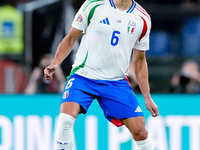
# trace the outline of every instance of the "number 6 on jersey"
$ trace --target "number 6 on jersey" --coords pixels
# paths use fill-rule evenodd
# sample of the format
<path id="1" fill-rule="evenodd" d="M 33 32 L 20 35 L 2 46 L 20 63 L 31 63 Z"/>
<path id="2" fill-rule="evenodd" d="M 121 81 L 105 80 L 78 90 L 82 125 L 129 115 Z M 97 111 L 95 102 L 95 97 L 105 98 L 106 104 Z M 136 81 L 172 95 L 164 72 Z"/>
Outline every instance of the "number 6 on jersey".
<path id="1" fill-rule="evenodd" d="M 114 31 L 112 35 L 111 41 L 111 45 L 114 46 L 116 46 L 117 45 L 119 41 L 119 37 L 117 37 L 117 34 L 122 34 L 118 31 Z"/>

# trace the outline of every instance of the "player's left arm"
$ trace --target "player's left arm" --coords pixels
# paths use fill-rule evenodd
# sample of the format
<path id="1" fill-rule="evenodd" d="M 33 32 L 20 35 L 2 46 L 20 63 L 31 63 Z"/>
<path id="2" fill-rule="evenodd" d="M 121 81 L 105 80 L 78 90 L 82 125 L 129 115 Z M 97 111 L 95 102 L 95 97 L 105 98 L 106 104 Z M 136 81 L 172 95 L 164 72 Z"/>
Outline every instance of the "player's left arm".
<path id="1" fill-rule="evenodd" d="M 148 79 L 148 68 L 146 58 L 145 51 L 141 51 L 141 50 L 134 49 L 133 51 L 133 55 L 132 59 L 135 71 L 135 74 L 141 91 L 144 97 L 145 101 L 146 108 L 150 111 L 153 117 L 155 117 L 159 115 L 158 108 L 157 106 L 152 99 L 150 93 L 150 89 Z"/>

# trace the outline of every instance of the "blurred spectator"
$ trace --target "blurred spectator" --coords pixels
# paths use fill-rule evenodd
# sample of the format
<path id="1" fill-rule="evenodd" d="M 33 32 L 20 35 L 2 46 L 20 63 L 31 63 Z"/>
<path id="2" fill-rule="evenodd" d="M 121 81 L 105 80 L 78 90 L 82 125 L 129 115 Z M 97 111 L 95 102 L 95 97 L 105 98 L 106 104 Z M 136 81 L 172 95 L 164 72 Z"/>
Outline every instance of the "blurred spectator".
<path id="1" fill-rule="evenodd" d="M 23 40 L 23 18 L 22 14 L 14 7 L 17 5 L 18 1 L 14 0 L 6 0 L 4 5 L 0 7 L 0 54 L 3 55 L 18 54 L 22 54 L 23 50 L 23 45 L 24 47 Z"/>
<path id="2" fill-rule="evenodd" d="M 12 94 L 19 93 L 23 93 L 27 82 L 27 76 L 24 70 L 21 66 L 14 62 L 10 60 L 3 59 L 1 60 L 0 61 L 0 93 L 7 93 Z"/>
<path id="3" fill-rule="evenodd" d="M 39 66 L 35 67 L 32 72 L 30 77 L 29 82 L 25 90 L 26 95 L 27 94 L 42 93 L 62 93 L 62 91 L 64 87 L 66 80 L 66 79 L 63 73 L 61 68 L 58 68 L 55 74 L 55 76 L 53 80 L 52 81 L 48 81 L 44 79 L 43 72 L 44 68 L 50 64 L 53 60 L 53 56 L 50 54 L 45 54 L 41 59 L 39 63 Z"/>
<path id="4" fill-rule="evenodd" d="M 181 5 L 180 5 L 184 12 L 189 13 L 194 13 L 199 14 L 200 12 L 200 0 L 182 0 L 182 1 Z"/>
<path id="5" fill-rule="evenodd" d="M 200 93 L 200 76 L 199 67 L 196 61 L 192 59 L 189 59 L 184 62 L 180 70 L 181 71 L 176 72 L 172 78 L 171 83 L 171 89 L 170 89 L 172 93 Z"/>

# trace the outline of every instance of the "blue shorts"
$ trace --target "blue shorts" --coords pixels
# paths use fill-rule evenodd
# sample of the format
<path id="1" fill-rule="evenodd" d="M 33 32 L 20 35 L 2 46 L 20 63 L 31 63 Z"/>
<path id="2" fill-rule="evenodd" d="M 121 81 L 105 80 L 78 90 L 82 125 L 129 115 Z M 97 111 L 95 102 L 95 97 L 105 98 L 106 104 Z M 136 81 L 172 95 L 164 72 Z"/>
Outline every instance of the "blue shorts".
<path id="1" fill-rule="evenodd" d="M 89 107 L 94 99 L 97 99 L 99 104 L 103 111 L 106 118 L 111 122 L 117 126 L 122 126 L 123 124 L 120 119 L 122 119 L 140 116 L 144 116 L 142 111 L 131 87 L 125 79 L 117 81 L 99 80 L 90 79 L 85 77 L 83 77 L 77 74 L 73 74 L 68 80 L 64 88 L 61 103 L 68 102 L 75 102 L 79 104 L 83 108 L 81 113 L 86 113 Z"/>

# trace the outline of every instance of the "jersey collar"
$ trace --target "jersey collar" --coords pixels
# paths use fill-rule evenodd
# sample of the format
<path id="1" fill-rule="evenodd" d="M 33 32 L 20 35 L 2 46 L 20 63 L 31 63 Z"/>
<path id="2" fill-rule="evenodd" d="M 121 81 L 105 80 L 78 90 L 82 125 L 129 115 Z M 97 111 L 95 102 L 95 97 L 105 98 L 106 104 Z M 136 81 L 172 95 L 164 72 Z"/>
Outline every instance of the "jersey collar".
<path id="1" fill-rule="evenodd" d="M 133 5 L 129 8 L 130 9 L 125 12 L 127 13 L 131 13 L 134 9 L 136 6 L 136 2 L 133 0 L 131 1 L 133 1 Z M 113 1 L 114 0 L 109 0 L 111 7 L 115 8 L 116 10 L 116 7 Z"/>

